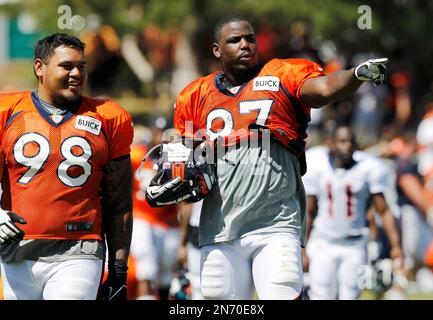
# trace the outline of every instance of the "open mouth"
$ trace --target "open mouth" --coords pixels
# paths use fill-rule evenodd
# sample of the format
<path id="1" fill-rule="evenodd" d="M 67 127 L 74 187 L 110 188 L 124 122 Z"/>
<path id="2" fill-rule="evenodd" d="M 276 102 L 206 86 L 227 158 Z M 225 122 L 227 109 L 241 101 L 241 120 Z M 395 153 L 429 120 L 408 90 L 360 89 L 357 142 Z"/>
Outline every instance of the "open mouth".
<path id="1" fill-rule="evenodd" d="M 74 81 L 70 81 L 72 82 L 68 82 L 68 87 L 69 89 L 73 89 L 76 90 L 81 89 L 82 84 L 80 83 L 82 82 Z"/>

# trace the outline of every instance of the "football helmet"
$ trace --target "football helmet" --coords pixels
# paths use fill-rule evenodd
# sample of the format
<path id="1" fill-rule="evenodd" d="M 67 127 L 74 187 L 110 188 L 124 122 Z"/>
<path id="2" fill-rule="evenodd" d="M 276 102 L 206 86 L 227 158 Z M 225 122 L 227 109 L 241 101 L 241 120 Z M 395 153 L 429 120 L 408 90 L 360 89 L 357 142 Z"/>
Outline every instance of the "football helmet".
<path id="1" fill-rule="evenodd" d="M 146 199 L 150 206 L 157 207 L 178 203 L 192 203 L 200 201 L 209 193 L 213 186 L 215 181 L 215 172 L 214 165 L 208 159 L 206 141 L 199 139 L 184 139 L 168 143 L 163 143 L 152 148 L 144 158 L 142 162 L 142 166 L 148 157 L 152 161 L 157 172 L 146 191 Z M 140 168 L 138 173 L 140 176 Z"/>

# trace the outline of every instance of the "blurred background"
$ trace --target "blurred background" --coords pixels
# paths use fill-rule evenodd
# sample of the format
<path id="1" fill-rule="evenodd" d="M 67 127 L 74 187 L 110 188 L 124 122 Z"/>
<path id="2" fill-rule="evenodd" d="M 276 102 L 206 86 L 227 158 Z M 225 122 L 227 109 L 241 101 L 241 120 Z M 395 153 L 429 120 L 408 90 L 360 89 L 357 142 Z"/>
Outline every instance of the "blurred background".
<path id="1" fill-rule="evenodd" d="M 433 2 L 426 0 L 387 0 L 383 1 L 303 0 L 243 0 L 239 1 L 221 0 L 202 1 L 198 0 L 110 0 L 73 1 L 57 0 L 0 0 L 0 91 L 26 90 L 35 88 L 36 80 L 32 72 L 33 46 L 36 40 L 53 32 L 65 32 L 78 36 L 87 43 L 89 78 L 87 95 L 108 96 L 116 100 L 138 119 L 145 119 L 150 112 L 170 116 L 175 97 L 184 86 L 197 77 L 219 69 L 211 51 L 213 26 L 219 17 L 231 13 L 238 13 L 247 17 L 254 24 L 263 63 L 273 57 L 303 57 L 320 62 L 328 72 L 353 66 L 366 58 L 386 56 L 390 58 L 387 86 L 379 90 L 364 86 L 358 95 L 312 114 L 312 129 L 322 126 L 330 119 L 353 124 L 357 131 L 365 133 L 360 141 L 363 146 L 377 143 L 383 135 L 391 136 L 406 126 L 415 126 L 424 112 L 424 105 L 433 98 L 433 68 L 427 68 L 433 55 L 433 42 L 427 30 L 433 30 Z M 362 27 L 364 9 L 367 5 L 371 12 L 371 21 Z"/>
<path id="2" fill-rule="evenodd" d="M 321 144 L 326 130 L 338 123 L 351 125 L 357 134 L 360 148 L 389 160 L 390 168 L 394 165 L 393 158 L 403 149 L 404 139 L 399 139 L 401 133 L 415 131 L 428 110 L 433 108 L 433 69 L 430 65 L 433 54 L 433 40 L 430 33 L 433 29 L 433 0 L 385 0 L 381 1 L 305 0 L 175 0 L 0 0 L 0 92 L 32 90 L 38 87 L 33 71 L 33 47 L 37 40 L 54 32 L 62 32 L 75 35 L 85 42 L 89 79 L 85 95 L 111 98 L 131 112 L 142 143 L 152 142 L 152 128 L 169 128 L 172 124 L 172 107 L 178 93 L 193 79 L 220 69 L 212 54 L 212 37 L 214 24 L 222 16 L 233 13 L 241 14 L 251 21 L 255 29 L 262 63 L 274 58 L 287 58 L 300 57 L 316 61 L 324 67 L 326 73 L 352 67 L 370 58 L 389 57 L 386 85 L 378 87 L 366 83 L 352 97 L 318 110 L 313 110 L 309 130 L 308 147 Z M 433 293 L 433 278 L 431 271 L 420 283 L 429 283 L 423 293 Z M 396 197 L 391 190 L 390 198 Z"/>

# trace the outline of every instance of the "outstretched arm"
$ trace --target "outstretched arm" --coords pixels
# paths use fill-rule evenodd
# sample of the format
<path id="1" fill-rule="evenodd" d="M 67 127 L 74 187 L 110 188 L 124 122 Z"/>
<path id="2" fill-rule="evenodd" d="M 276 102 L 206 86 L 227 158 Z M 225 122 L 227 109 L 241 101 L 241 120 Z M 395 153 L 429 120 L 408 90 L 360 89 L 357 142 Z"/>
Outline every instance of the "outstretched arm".
<path id="1" fill-rule="evenodd" d="M 353 69 L 347 70 L 337 71 L 326 76 L 309 79 L 305 81 L 300 90 L 300 97 L 303 103 L 314 108 L 318 108 L 336 101 L 342 100 L 355 92 L 363 82 L 353 76 L 354 69 Z"/>
<path id="2" fill-rule="evenodd" d="M 385 65 L 387 58 L 369 60 L 349 70 L 338 71 L 325 76 L 309 79 L 304 82 L 300 89 L 300 97 L 303 103 L 313 108 L 317 108 L 346 98 L 354 93 L 359 88 L 363 81 L 373 81 L 377 84 L 381 84 L 383 81 L 386 68 Z"/>

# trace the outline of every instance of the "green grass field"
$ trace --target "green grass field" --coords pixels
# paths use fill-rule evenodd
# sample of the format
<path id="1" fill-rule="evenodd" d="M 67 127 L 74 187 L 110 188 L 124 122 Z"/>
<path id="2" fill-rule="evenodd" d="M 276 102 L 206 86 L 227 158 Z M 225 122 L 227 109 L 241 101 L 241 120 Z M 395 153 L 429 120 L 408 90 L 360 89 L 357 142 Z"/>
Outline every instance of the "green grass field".
<path id="1" fill-rule="evenodd" d="M 412 293 L 407 295 L 407 300 L 433 300 L 433 293 L 425 294 L 427 293 Z M 379 300 L 383 299 L 383 296 L 377 296 L 374 292 L 366 290 L 364 290 L 361 295 L 360 300 L 375 300 L 379 299 Z"/>

